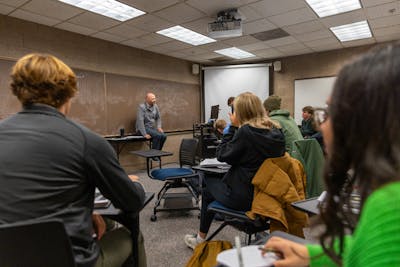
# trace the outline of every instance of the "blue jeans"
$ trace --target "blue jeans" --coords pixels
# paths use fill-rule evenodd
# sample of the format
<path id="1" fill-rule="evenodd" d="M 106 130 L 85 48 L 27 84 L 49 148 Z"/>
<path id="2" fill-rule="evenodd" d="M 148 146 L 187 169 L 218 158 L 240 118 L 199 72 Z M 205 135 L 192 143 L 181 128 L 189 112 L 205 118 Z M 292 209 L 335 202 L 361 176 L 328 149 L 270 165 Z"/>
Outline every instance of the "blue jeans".
<path id="1" fill-rule="evenodd" d="M 160 132 L 153 128 L 148 128 L 146 127 L 145 129 L 147 133 L 147 134 L 151 135 L 152 139 L 152 149 L 162 150 L 162 148 L 166 140 L 167 136 L 163 133 Z"/>

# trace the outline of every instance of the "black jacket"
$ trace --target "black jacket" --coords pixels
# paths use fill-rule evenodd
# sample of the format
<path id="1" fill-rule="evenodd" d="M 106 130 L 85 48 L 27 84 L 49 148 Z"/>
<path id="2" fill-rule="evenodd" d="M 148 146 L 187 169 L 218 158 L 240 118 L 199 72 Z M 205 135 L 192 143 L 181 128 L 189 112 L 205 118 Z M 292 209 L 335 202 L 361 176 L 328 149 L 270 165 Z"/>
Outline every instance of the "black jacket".
<path id="1" fill-rule="evenodd" d="M 0 224 L 31 220 L 61 219 L 71 240 L 77 266 L 92 266 L 96 261 L 99 251 L 98 247 L 92 236 L 92 223 L 91 216 L 93 208 L 94 191 L 97 186 L 105 197 L 109 198 L 116 207 L 128 212 L 137 212 L 141 209 L 144 199 L 144 189 L 139 183 L 132 182 L 121 167 L 112 148 L 105 139 L 82 126 L 69 120 L 62 114 L 52 107 L 45 105 L 36 104 L 0 122 Z"/>
<path id="2" fill-rule="evenodd" d="M 217 149 L 217 157 L 219 161 L 226 162 L 232 166 L 228 172 L 224 175 L 223 180 L 228 186 L 230 192 L 226 192 L 232 199 L 241 200 L 237 203 L 241 203 L 239 207 L 231 207 L 242 210 L 249 210 L 253 197 L 253 188 L 251 181 L 258 169 L 266 158 L 270 158 L 283 156 L 285 152 L 285 142 L 284 137 L 281 131 L 277 129 L 270 130 L 266 129 L 257 128 L 247 125 L 238 128 L 230 126 L 228 133 L 224 135 L 221 143 Z"/>

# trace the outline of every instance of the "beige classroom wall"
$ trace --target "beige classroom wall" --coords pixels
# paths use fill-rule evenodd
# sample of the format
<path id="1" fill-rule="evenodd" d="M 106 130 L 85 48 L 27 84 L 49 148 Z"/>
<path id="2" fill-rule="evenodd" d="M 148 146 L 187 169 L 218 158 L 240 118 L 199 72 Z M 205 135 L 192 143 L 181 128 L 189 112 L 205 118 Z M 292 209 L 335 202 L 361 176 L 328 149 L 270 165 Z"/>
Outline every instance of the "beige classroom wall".
<path id="1" fill-rule="evenodd" d="M 15 60 L 28 53 L 36 52 L 49 53 L 58 57 L 72 67 L 94 71 L 141 77 L 199 85 L 199 76 L 191 73 L 191 62 L 170 57 L 90 37 L 38 24 L 0 15 L 0 58 Z M 120 156 L 120 161 L 127 172 L 145 168 L 145 160 L 139 158 L 128 153 L 128 151 L 148 148 L 145 142 L 126 145 Z M 164 162 L 178 162 L 179 145 L 182 138 L 192 136 L 192 134 L 169 134 L 164 150 L 173 152 L 174 156 L 166 158 Z"/>
<path id="2" fill-rule="evenodd" d="M 294 83 L 296 79 L 301 79 L 336 76 L 343 65 L 354 58 L 369 50 L 373 46 L 367 45 L 369 46 L 364 46 L 331 51 L 325 52 L 301 55 L 280 59 L 282 66 L 282 70 L 279 72 L 274 72 L 273 82 L 274 90 L 274 94 L 278 95 L 282 97 L 282 108 L 290 111 L 293 116 L 294 108 Z"/>

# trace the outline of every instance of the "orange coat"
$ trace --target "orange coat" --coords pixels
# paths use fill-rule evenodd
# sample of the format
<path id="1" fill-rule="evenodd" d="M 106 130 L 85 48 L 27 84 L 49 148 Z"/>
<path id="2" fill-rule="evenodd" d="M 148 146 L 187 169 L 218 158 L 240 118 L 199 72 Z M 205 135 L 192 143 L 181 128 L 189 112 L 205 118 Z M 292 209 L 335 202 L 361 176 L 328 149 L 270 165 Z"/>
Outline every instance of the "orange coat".
<path id="1" fill-rule="evenodd" d="M 252 180 L 254 187 L 254 196 L 251 210 L 246 213 L 248 217 L 255 219 L 256 215 L 270 218 L 270 231 L 280 230 L 292 234 L 303 237 L 303 228 L 307 226 L 308 218 L 304 212 L 297 210 L 291 206 L 291 203 L 305 199 L 306 178 L 303 166 L 298 160 L 290 157 L 288 153 L 281 157 L 266 159 L 263 163 Z"/>

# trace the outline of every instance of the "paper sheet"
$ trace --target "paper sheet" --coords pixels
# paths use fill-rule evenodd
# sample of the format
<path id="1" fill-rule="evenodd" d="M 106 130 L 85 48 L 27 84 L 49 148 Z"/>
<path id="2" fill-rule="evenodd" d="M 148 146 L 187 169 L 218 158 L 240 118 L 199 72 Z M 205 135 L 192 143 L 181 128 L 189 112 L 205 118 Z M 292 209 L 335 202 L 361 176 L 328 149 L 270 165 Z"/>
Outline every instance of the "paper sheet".
<path id="1" fill-rule="evenodd" d="M 273 262 L 279 258 L 273 253 L 266 253 L 264 257 L 262 256 L 261 252 L 256 245 L 250 245 L 252 246 L 241 247 L 244 267 L 265 267 L 272 266 Z M 239 267 L 239 263 L 237 249 L 233 248 L 234 249 L 226 250 L 218 254 L 217 258 L 217 262 L 225 266 L 232 267 Z"/>

